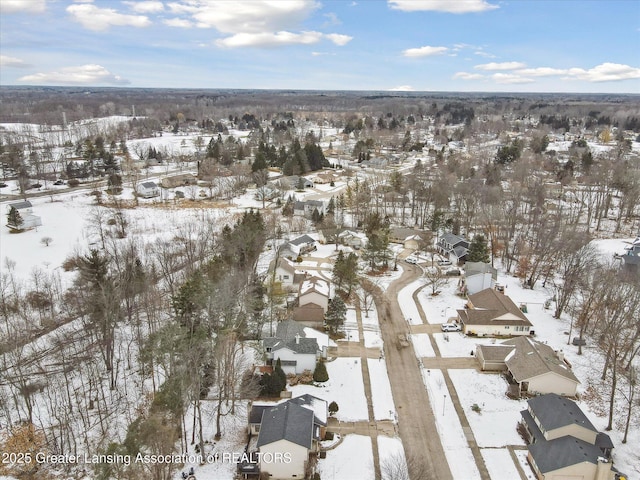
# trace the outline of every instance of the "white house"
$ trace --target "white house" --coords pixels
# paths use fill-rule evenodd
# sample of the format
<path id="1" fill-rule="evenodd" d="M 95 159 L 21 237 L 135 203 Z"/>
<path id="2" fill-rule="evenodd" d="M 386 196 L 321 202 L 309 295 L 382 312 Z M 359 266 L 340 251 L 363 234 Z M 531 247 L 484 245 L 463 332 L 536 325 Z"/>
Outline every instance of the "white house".
<path id="1" fill-rule="evenodd" d="M 267 364 L 274 365 L 280 360 L 281 366 L 285 374 L 300 374 L 307 370 L 314 371 L 318 359 L 326 357 L 326 350 L 320 348 L 315 338 L 306 338 L 303 325 L 292 320 L 286 320 L 278 324 L 275 337 L 264 338 L 263 343 Z"/>
<path id="2" fill-rule="evenodd" d="M 9 209 L 7 227 L 13 230 L 20 231 L 37 227 L 43 225 L 40 217 L 33 214 L 32 205 L 30 201 L 23 201 L 14 203 L 8 205 Z"/>
<path id="3" fill-rule="evenodd" d="M 155 197 L 160 196 L 160 188 L 155 182 L 151 181 L 147 181 L 141 183 L 137 185 L 137 189 L 136 190 L 138 195 L 144 198 L 151 198 Z"/>
<path id="4" fill-rule="evenodd" d="M 461 292 L 471 295 L 486 289 L 493 289 L 496 283 L 497 277 L 497 270 L 489 264 L 482 262 L 465 262 L 465 274 L 461 279 L 461 283 L 460 288 Z"/>

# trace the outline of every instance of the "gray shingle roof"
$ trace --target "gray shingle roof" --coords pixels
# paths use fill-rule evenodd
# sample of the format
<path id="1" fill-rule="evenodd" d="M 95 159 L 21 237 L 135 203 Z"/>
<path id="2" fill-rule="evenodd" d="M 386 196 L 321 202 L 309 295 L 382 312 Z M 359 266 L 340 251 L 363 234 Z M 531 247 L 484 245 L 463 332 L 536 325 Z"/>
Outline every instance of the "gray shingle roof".
<path id="1" fill-rule="evenodd" d="M 308 449 L 312 448 L 314 414 L 312 410 L 300 406 L 291 402 L 287 402 L 262 412 L 263 416 L 257 443 L 257 448 L 283 439 L 304 447 Z"/>
<path id="2" fill-rule="evenodd" d="M 300 338 L 298 342 L 294 339 L 286 342 L 286 347 L 295 352 L 301 354 L 316 354 L 319 350 L 318 344 L 315 338 Z"/>
<path id="3" fill-rule="evenodd" d="M 469 302 L 473 305 L 474 308 L 457 311 L 463 323 L 469 325 L 508 325 L 533 326 L 527 318 L 509 297 L 492 289 L 486 289 L 468 297 Z"/>
<path id="4" fill-rule="evenodd" d="M 293 320 L 285 320 L 278 323 L 275 336 L 280 339 L 282 339 L 285 343 L 295 339 L 296 335 L 298 335 L 301 337 L 306 337 L 303 325 Z"/>
<path id="5" fill-rule="evenodd" d="M 314 239 L 308 235 L 305 234 L 301 236 L 289 241 L 289 243 L 290 243 L 297 246 L 304 244 L 312 243 L 316 243 Z"/>
<path id="6" fill-rule="evenodd" d="M 549 346 L 526 337 L 519 337 L 502 342 L 503 345 L 512 345 L 516 347 L 514 354 L 506 360 L 506 364 L 514 378 L 519 382 L 547 373 L 551 372 L 566 378 L 577 383 L 580 383 L 571 370 L 565 363 L 558 358 L 556 352 Z"/>
<path id="7" fill-rule="evenodd" d="M 497 278 L 497 269 L 491 266 L 490 264 L 482 262 L 468 262 L 468 260 L 465 264 L 465 276 L 468 277 L 478 274 L 492 273 L 490 274 L 495 281 Z"/>
<path id="8" fill-rule="evenodd" d="M 504 362 L 507 355 L 512 352 L 514 348 L 513 346 L 495 345 L 478 345 L 478 350 L 481 351 L 482 356 L 486 361 L 493 362 Z"/>
<path id="9" fill-rule="evenodd" d="M 529 406 L 540 423 L 546 431 L 552 430 L 573 424 L 581 426 L 594 432 L 598 432 L 575 402 L 555 394 L 551 393 L 532 398 L 528 400 Z"/>
<path id="10" fill-rule="evenodd" d="M 154 188 L 158 188 L 157 184 L 154 182 L 148 181 L 150 182 L 143 182 L 141 185 L 146 188 L 152 189 Z"/>
<path id="11" fill-rule="evenodd" d="M 290 399 L 289 402 L 295 403 L 301 406 L 309 409 L 314 412 L 314 422 L 325 427 L 327 424 L 327 415 L 328 409 L 326 401 L 308 394 L 303 395 Z"/>
<path id="12" fill-rule="evenodd" d="M 17 210 L 28 208 L 32 208 L 32 205 L 30 201 L 20 201 L 22 202 L 17 202 L 10 204 L 9 205 L 10 208 L 13 208 Z"/>
<path id="13" fill-rule="evenodd" d="M 574 437 L 570 436 L 565 436 L 549 441 L 542 441 L 529 445 L 529 450 L 540 472 L 544 474 L 566 467 L 585 462 L 597 464 L 599 457 L 603 457 L 602 451 L 596 446 Z"/>

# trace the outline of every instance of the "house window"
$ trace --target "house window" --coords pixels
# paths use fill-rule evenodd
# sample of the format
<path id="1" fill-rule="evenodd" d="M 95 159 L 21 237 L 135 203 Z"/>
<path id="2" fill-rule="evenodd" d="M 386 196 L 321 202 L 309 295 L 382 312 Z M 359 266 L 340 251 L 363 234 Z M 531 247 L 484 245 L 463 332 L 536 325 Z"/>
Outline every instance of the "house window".
<path id="1" fill-rule="evenodd" d="M 270 353 L 272 351 L 272 347 L 267 347 L 266 350 L 267 353 Z"/>
<path id="2" fill-rule="evenodd" d="M 509 329 L 511 327 L 509 325 L 505 325 L 504 327 L 505 329 Z"/>
<path id="3" fill-rule="evenodd" d="M 289 279 L 289 275 L 285 275 L 284 274 L 283 279 L 288 280 Z"/>

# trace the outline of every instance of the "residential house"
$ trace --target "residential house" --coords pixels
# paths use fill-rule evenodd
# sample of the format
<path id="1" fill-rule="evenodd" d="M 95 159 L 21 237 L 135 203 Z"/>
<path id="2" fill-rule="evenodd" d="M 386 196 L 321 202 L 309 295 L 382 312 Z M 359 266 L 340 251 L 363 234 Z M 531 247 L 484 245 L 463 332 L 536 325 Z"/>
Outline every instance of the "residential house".
<path id="1" fill-rule="evenodd" d="M 309 409 L 314 412 L 314 438 L 324 439 L 326 434 L 327 421 L 328 417 L 328 406 L 326 401 L 308 394 L 303 395 L 287 400 L 275 402 L 254 402 L 250 403 L 248 432 L 251 436 L 259 434 L 263 412 L 276 406 L 281 403 L 290 402 Z"/>
<path id="2" fill-rule="evenodd" d="M 260 453 L 259 466 L 261 474 L 268 474 L 268 478 L 276 480 L 305 479 L 310 455 L 318 451 L 319 432 L 314 428 L 314 411 L 292 402 L 285 402 L 263 412 L 257 444 Z"/>
<path id="3" fill-rule="evenodd" d="M 408 228 L 390 228 L 389 242 L 403 244 L 404 248 L 415 250 L 419 249 L 426 238 L 425 232 L 419 230 Z"/>
<path id="4" fill-rule="evenodd" d="M 140 196 L 144 198 L 151 198 L 155 197 L 160 196 L 160 189 L 158 185 L 154 182 L 150 181 L 139 183 L 136 188 L 136 193 Z"/>
<path id="5" fill-rule="evenodd" d="M 464 268 L 464 274 L 461 278 L 459 287 L 459 291 L 463 294 L 471 295 L 486 289 L 494 289 L 497 279 L 497 269 L 491 266 L 490 264 L 482 262 L 466 262 Z"/>
<path id="6" fill-rule="evenodd" d="M 43 225 L 40 217 L 33 214 L 33 211 L 31 202 L 25 200 L 20 202 L 13 203 L 8 205 L 8 210 L 9 208 L 7 225 L 11 230 L 20 231 L 34 228 Z"/>
<path id="7" fill-rule="evenodd" d="M 528 409 L 521 412 L 522 419 L 521 423 L 528 443 L 528 460 L 534 472 L 539 480 L 563 479 L 590 480 L 614 480 L 615 470 L 612 465 L 611 456 L 613 445 L 609 437 L 604 433 L 599 433 L 575 402 L 555 394 L 547 394 L 528 399 Z"/>
<path id="8" fill-rule="evenodd" d="M 299 295 L 299 305 L 302 306 L 310 303 L 314 303 L 320 305 L 326 313 L 330 295 L 330 285 L 328 281 L 318 277 L 310 277 L 303 282 L 300 286 Z"/>
<path id="9" fill-rule="evenodd" d="M 316 240 L 308 235 L 305 234 L 301 236 L 289 241 L 289 243 L 299 248 L 300 254 L 308 253 L 317 249 L 316 244 Z"/>
<path id="10" fill-rule="evenodd" d="M 570 364 L 566 361 L 562 352 L 554 350 L 547 345 L 527 337 L 520 336 L 503 342 L 499 345 L 479 345 L 476 350 L 476 356 L 483 370 L 506 371 L 510 382 L 517 387 L 517 396 L 524 394 L 541 394 L 554 393 L 560 395 L 572 397 L 576 395 L 579 381 L 573 373 Z"/>
<path id="11" fill-rule="evenodd" d="M 166 177 L 161 180 L 161 186 L 164 188 L 174 188 L 180 186 L 190 185 L 194 185 L 197 183 L 197 179 L 194 175 L 190 174 L 180 174 L 178 175 Z"/>
<path id="12" fill-rule="evenodd" d="M 294 216 L 303 216 L 307 218 L 311 218 L 315 209 L 320 214 L 325 214 L 325 205 L 323 201 L 317 200 L 308 200 L 304 201 L 294 201 Z"/>
<path id="13" fill-rule="evenodd" d="M 320 348 L 315 338 L 306 338 L 304 327 L 301 323 L 291 320 L 287 320 L 279 323 L 277 327 L 275 336 L 263 339 L 263 346 L 265 349 L 266 361 L 268 365 L 275 365 L 279 359 L 281 366 L 285 374 L 300 374 L 307 370 L 314 371 L 317 360 L 321 358 L 326 358 L 326 352 L 325 348 Z"/>
<path id="14" fill-rule="evenodd" d="M 453 261 L 458 262 L 464 262 L 469 249 L 470 242 L 463 237 L 449 233 L 444 233 L 438 240 L 436 245 L 439 253 Z"/>
<path id="15" fill-rule="evenodd" d="M 296 287 L 306 278 L 306 274 L 303 271 L 296 269 L 296 264 L 292 261 L 285 257 L 278 256 L 277 260 L 275 262 L 275 281 L 280 282 L 283 287 Z"/>
<path id="16" fill-rule="evenodd" d="M 621 255 L 616 255 L 616 258 L 619 258 L 623 260 L 623 266 L 626 272 L 640 274 L 640 235 L 627 247 L 625 247 L 626 252 Z"/>
<path id="17" fill-rule="evenodd" d="M 513 336 L 533 334 L 532 325 L 520 308 L 507 296 L 492 289 L 486 289 L 468 297 L 465 309 L 457 310 L 458 321 L 462 326 L 463 333 L 468 335 L 487 336 Z"/>
<path id="18" fill-rule="evenodd" d="M 351 230 L 344 230 L 338 234 L 339 243 L 343 245 L 351 247 L 355 249 L 359 249 L 363 247 L 365 243 L 366 236 L 358 234 L 358 233 Z"/>
<path id="19" fill-rule="evenodd" d="M 295 175 L 290 176 L 281 178 L 279 181 L 280 186 L 285 189 L 289 190 L 290 189 L 299 190 L 314 187 L 314 182 L 307 178 Z"/>

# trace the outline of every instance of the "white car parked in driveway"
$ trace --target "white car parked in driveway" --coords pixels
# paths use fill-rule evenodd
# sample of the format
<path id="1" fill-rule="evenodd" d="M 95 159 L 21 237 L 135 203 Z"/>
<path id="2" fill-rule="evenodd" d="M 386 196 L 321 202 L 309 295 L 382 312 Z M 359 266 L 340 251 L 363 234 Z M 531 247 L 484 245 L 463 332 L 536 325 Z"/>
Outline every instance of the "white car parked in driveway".
<path id="1" fill-rule="evenodd" d="M 461 328 L 459 324 L 455 323 L 446 323 L 441 325 L 441 328 L 443 332 L 450 332 L 461 331 Z"/>
<path id="2" fill-rule="evenodd" d="M 405 261 L 408 263 L 413 264 L 417 264 L 417 258 L 412 256 L 410 256 L 405 259 Z"/>

